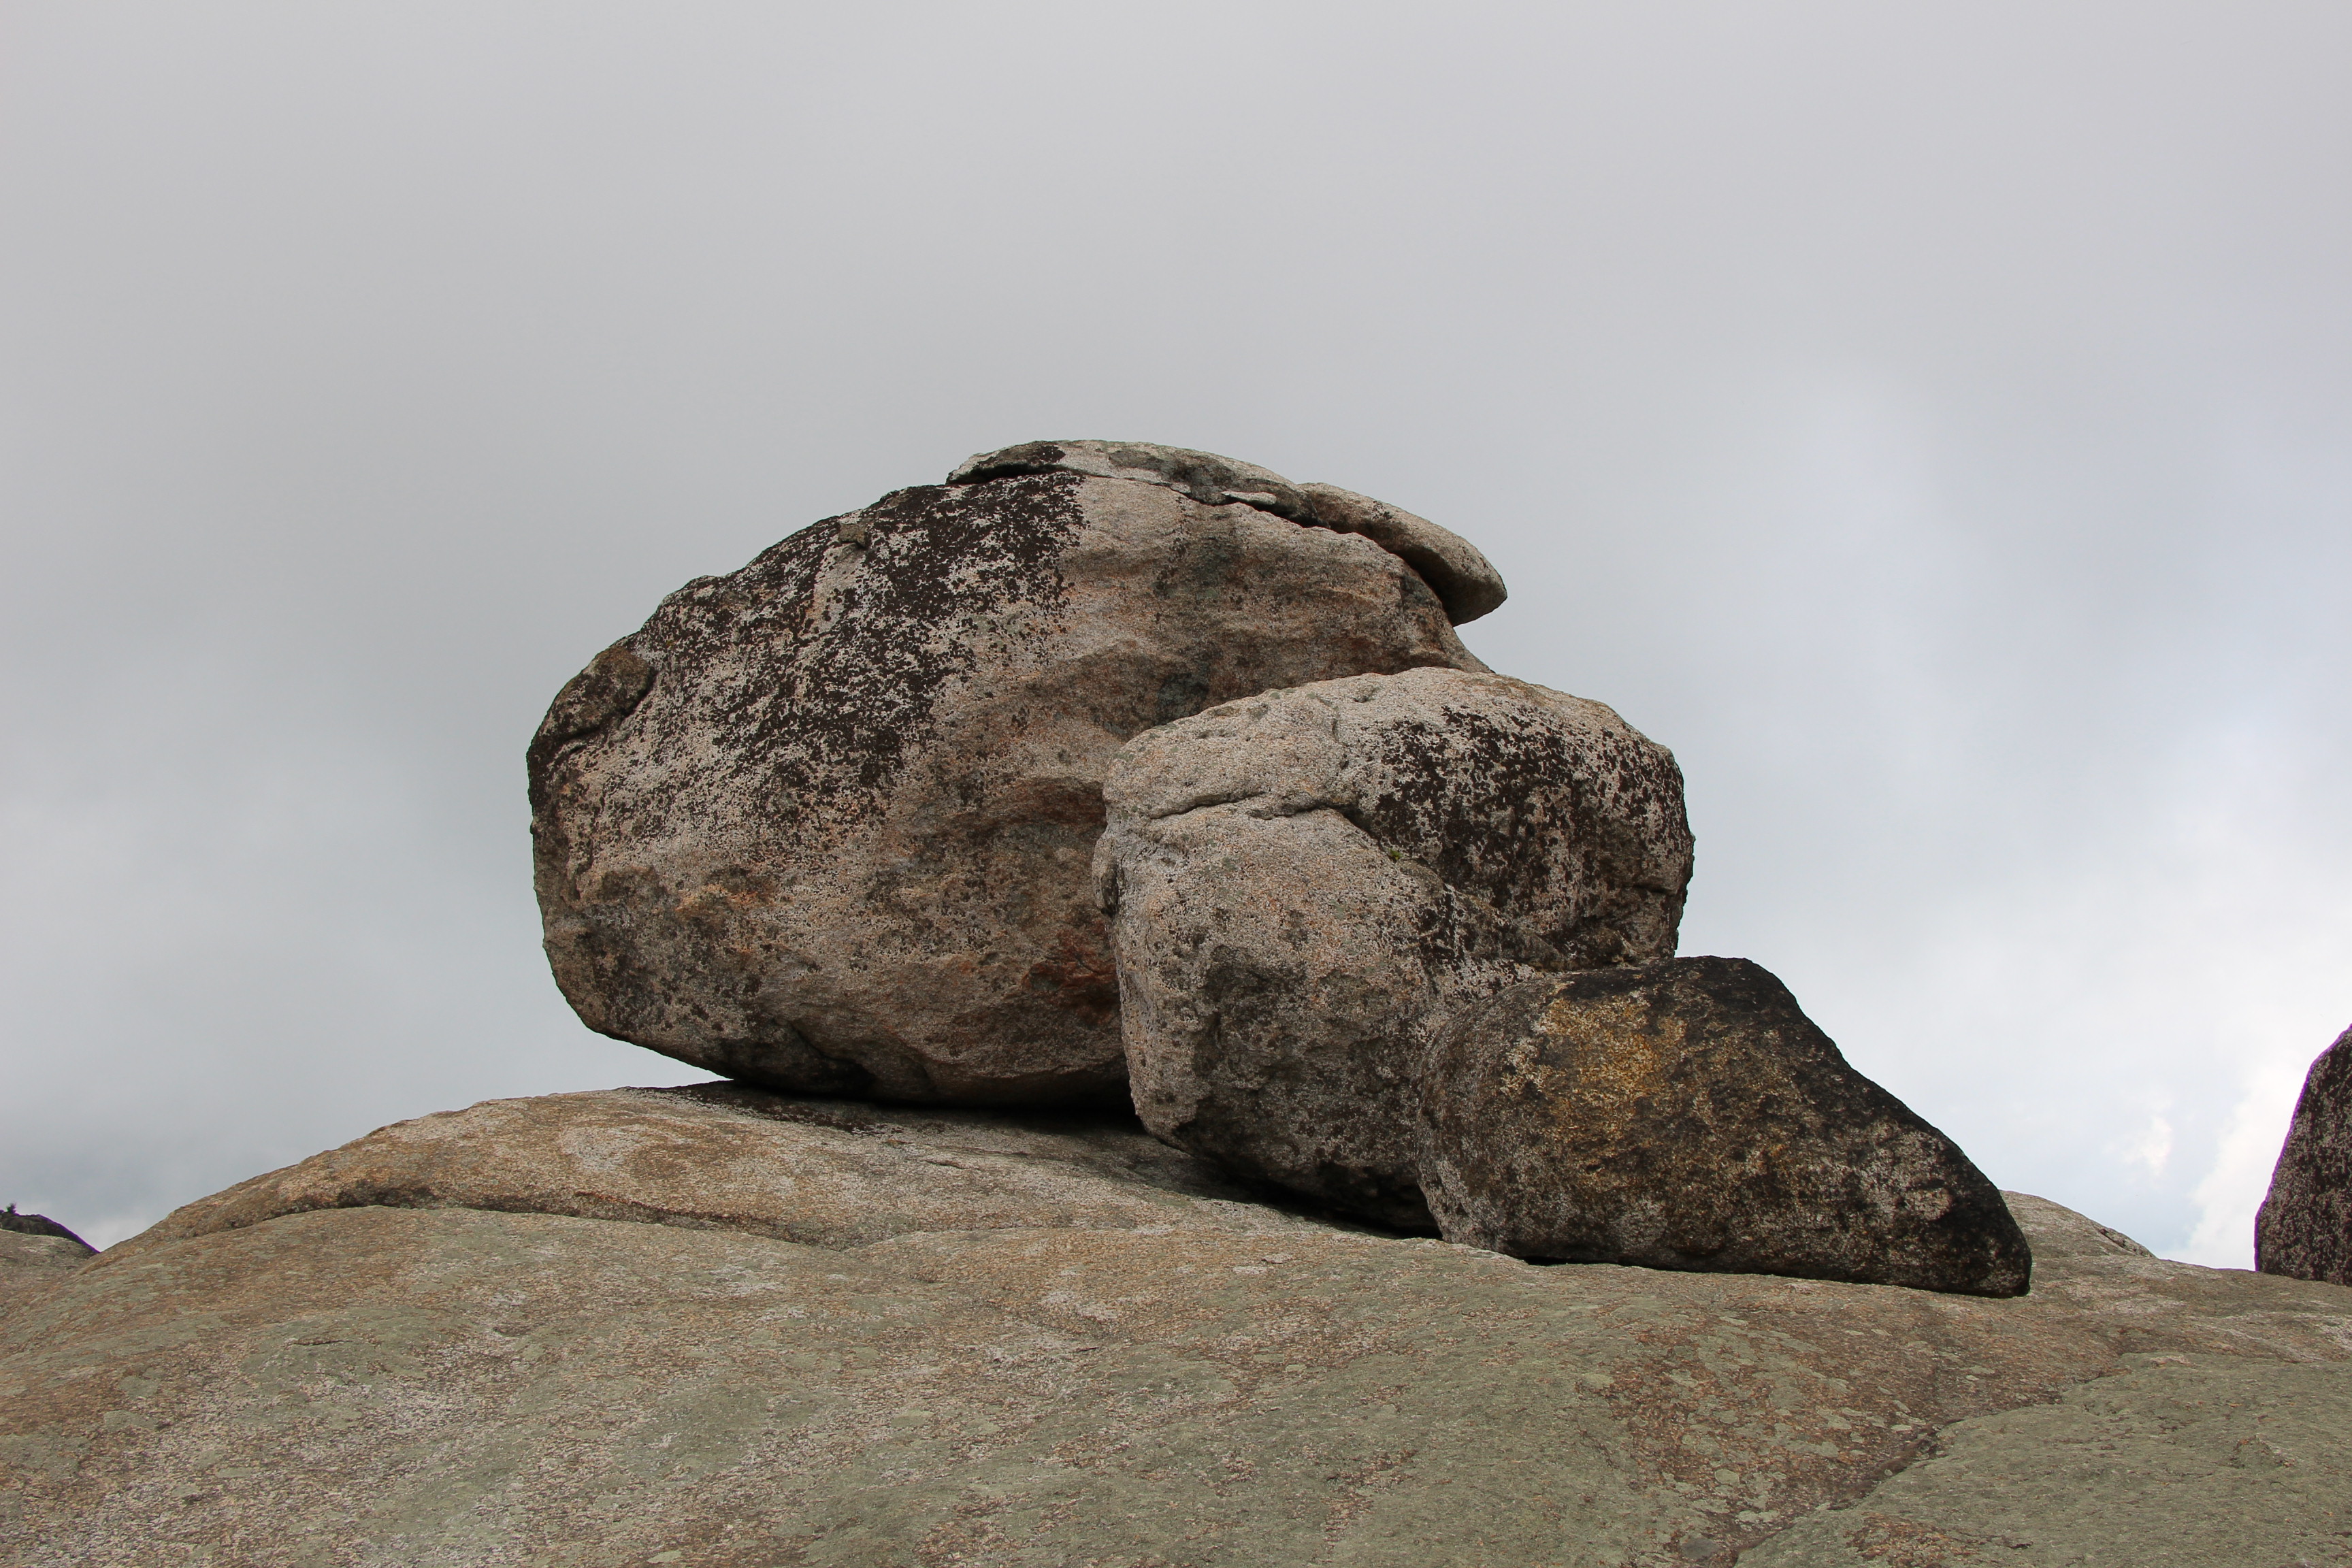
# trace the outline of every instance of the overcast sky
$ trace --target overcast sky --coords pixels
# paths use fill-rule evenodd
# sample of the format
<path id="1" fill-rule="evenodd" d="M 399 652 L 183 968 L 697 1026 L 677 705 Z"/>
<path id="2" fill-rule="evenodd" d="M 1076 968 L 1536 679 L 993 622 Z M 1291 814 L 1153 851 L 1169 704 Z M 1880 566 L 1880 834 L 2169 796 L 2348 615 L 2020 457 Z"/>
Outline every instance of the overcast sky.
<path id="1" fill-rule="evenodd" d="M 688 577 L 731 570 L 784 533 L 1014 440 L 1102 436 L 1203 447 L 1391 500 L 1470 536 L 1507 574 L 1512 601 L 1465 637 L 1498 669 L 1611 703 L 1683 762 L 1699 854 L 1682 951 L 1751 956 L 1779 973 L 1853 1059 L 1959 1140 L 1994 1179 L 2082 1208 L 2174 1257 L 2245 1267 L 2252 1218 L 2305 1066 L 2352 1017 L 2352 10 L 2337 3 L 1280 5 L 130 4 L 0 4 L 0 1194 L 111 1242 L 197 1195 L 401 1118 L 499 1096 L 704 1076 L 579 1026 L 545 973 L 530 889 L 521 749 L 557 686 Z"/>

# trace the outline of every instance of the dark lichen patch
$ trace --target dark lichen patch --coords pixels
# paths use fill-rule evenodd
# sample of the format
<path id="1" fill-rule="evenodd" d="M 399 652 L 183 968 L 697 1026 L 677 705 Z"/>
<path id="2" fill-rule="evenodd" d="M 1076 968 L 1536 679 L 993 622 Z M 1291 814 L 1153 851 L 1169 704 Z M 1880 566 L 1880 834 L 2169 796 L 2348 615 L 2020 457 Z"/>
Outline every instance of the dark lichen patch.
<path id="1" fill-rule="evenodd" d="M 931 714 L 944 688 L 971 674 L 980 646 L 1004 637 L 1034 636 L 1066 589 L 1057 562 L 1081 523 L 1072 476 L 1052 475 L 972 487 L 919 487 L 897 492 L 846 518 L 828 519 L 785 540 L 730 577 L 708 580 L 667 600 L 634 642 L 652 648 L 676 677 L 642 721 L 654 733 L 629 781 L 634 810 L 661 813 L 733 795 L 764 823 L 785 831 L 804 819 L 833 826 L 868 813 L 931 731 Z M 728 743 L 714 750 L 698 739 L 716 731 Z"/>
<path id="2" fill-rule="evenodd" d="M 1349 815 L 1375 838 L 1428 867 L 1442 881 L 1528 925 L 1533 933 L 1582 967 L 1600 966 L 1653 955 L 1628 952 L 1628 942 L 1678 924 L 1690 841 L 1676 771 L 1640 737 L 1602 728 L 1571 735 L 1536 710 L 1450 709 L 1441 721 L 1408 716 L 1382 724 L 1370 739 L 1378 786 Z M 1657 905 L 1629 923 L 1629 895 Z"/>

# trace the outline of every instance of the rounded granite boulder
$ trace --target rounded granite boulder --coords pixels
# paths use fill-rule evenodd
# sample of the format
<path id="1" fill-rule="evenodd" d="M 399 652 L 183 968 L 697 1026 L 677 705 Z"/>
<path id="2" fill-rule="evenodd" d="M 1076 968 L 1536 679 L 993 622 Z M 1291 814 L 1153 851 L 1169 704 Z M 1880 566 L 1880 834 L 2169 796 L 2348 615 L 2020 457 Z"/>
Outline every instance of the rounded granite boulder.
<path id="1" fill-rule="evenodd" d="M 1126 1079 L 1109 941 L 1087 877 L 1110 758 L 1137 732 L 1248 693 L 1363 672 L 1481 666 L 1461 645 L 1436 595 L 1402 558 L 1367 540 L 1280 516 L 1232 463 L 1220 472 L 1238 491 L 1054 468 L 908 489 L 795 533 L 734 574 L 691 582 L 561 691 L 529 751 L 537 885 L 549 958 L 563 993 L 592 1028 L 771 1089 L 945 1103 L 997 1104 L 1119 1097 Z"/>
<path id="2" fill-rule="evenodd" d="M 1270 691 L 1150 731 L 1128 743 L 1106 785 L 1110 821 L 1096 855 L 1100 897 L 1111 917 L 1136 1109 L 1157 1135 L 1240 1172 L 1384 1224 L 1428 1227 L 1414 1171 L 1412 1106 L 1421 1056 L 1455 1014 L 1509 985 L 1549 971 L 1648 961 L 1672 954 L 1693 853 L 1675 760 L 1606 707 L 1498 675 L 1428 668 Z"/>

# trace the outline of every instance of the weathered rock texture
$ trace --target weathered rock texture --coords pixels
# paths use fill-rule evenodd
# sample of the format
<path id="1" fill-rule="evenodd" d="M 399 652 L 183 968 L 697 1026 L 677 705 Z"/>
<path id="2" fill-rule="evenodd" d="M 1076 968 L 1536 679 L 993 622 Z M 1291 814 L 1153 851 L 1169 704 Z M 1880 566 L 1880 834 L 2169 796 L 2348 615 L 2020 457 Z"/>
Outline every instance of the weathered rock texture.
<path id="1" fill-rule="evenodd" d="M 1032 442 L 971 458 L 949 477 L 952 485 L 1018 475 L 1063 472 L 1165 485 L 1207 506 L 1239 501 L 1305 524 L 1360 535 L 1406 562 L 1437 595 L 1456 625 L 1485 616 L 1506 601 L 1507 590 L 1499 574 L 1470 542 L 1425 519 L 1356 492 L 1324 484 L 1297 485 L 1262 468 L 1200 451 L 1149 444 L 1087 441 Z"/>
<path id="2" fill-rule="evenodd" d="M 707 1217 L 704 1228 L 482 1208 L 328 1207 L 127 1246 L 16 1299 L 0 1325 L 0 1559 L 29 1568 L 201 1563 L 229 1568 L 326 1564 L 895 1568 L 1293 1564 L 1307 1568 L 1624 1568 L 1712 1562 L 1974 1568 L 1989 1563 L 2320 1563 L 2341 1557 L 2352 1479 L 2352 1290 L 2163 1262 L 2053 1204 L 2011 1197 L 2041 1259 L 2033 1294 L 2009 1301 L 1757 1276 L 1528 1266 L 1458 1246 L 1340 1231 L 1265 1210 L 1259 1230 L 1152 1177 L 1129 1194 L 1164 1223 L 1100 1226 L 1047 1192 L 1026 1226 L 923 1229 L 960 1207 L 969 1169 L 915 1160 L 865 1197 L 885 1218 L 866 1245 L 814 1246 Z M 739 1118 L 774 1145 L 834 1138 L 790 1102 L 592 1095 L 481 1129 L 435 1180 L 509 1198 L 607 1185 L 631 1105 L 651 1120 L 632 1163 L 650 1192 L 743 1189 L 741 1143 L 674 1133 L 673 1117 Z M 938 1124 L 941 1149 L 976 1127 L 1076 1172 L 1121 1142 L 1118 1132 L 1014 1117 Z M 500 1174 L 495 1125 L 516 1128 L 530 1173 Z M 918 1125 L 899 1111 L 842 1110 L 854 1126 Z"/>
<path id="3" fill-rule="evenodd" d="M 1111 912 L 1134 1104 L 1154 1133 L 1245 1173 L 1396 1226 L 1428 1226 L 1414 1172 L 1412 1096 L 1421 1058 L 1456 1011 L 1541 972 L 1646 961 L 1672 954 L 1692 853 L 1675 762 L 1604 707 L 1496 675 L 1423 669 L 1324 682 L 1234 702 L 1138 736 L 1120 755 L 1106 787 L 1110 821 L 1096 854 L 1103 907 Z"/>
<path id="4" fill-rule="evenodd" d="M 1301 525 L 1261 508 L 1256 491 L 1220 503 L 1160 483 L 1052 472 L 904 491 L 792 536 L 734 574 L 690 583 L 560 693 L 530 751 L 537 880 L 550 959 L 563 992 L 590 1026 L 730 1076 L 778 1088 L 915 1101 L 1008 1103 L 1118 1096 L 1124 1080 L 1108 941 L 1087 881 L 1105 768 L 1135 732 L 1235 697 L 1339 675 L 1436 665 L 1476 668 L 1428 585 L 1398 557 L 1362 538 Z"/>
<path id="5" fill-rule="evenodd" d="M 1422 1099 L 1422 1174 L 1429 1204 L 1447 1238 L 1528 1258 L 1780 1274 L 2005 1297 L 2026 1291 L 2032 1264 L 2027 1245 L 1994 1187 L 1950 1141 L 1851 1066 L 1773 975 L 1747 960 L 1694 958 L 1545 978 L 1513 987 L 1453 1026 L 1432 1054 Z"/>
<path id="6" fill-rule="evenodd" d="M 2256 1226 L 2257 1268 L 2263 1272 L 2352 1286 L 2352 1029 L 2348 1029 L 2315 1059 L 2308 1073 L 2264 1203 L 2258 1213 Z"/>

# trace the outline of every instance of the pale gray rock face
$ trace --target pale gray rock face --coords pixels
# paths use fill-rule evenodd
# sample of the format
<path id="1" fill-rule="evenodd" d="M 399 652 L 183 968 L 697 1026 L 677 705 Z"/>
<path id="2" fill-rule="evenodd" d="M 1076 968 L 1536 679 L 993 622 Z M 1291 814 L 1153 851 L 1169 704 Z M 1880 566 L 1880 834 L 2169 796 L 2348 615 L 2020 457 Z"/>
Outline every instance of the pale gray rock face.
<path id="1" fill-rule="evenodd" d="M 1533 1259 L 1789 1275 L 2000 1297 L 2024 1293 L 2032 1271 L 2029 1247 L 1995 1188 L 1949 1140 L 1849 1065 L 1775 977 L 1748 960 L 1695 958 L 1538 979 L 1509 989 L 1450 1028 L 1431 1057 L 1423 1097 L 1421 1173 L 1429 1203 L 1447 1239 Z"/>
<path id="2" fill-rule="evenodd" d="M 405 1124 L 236 1190 L 0 1304 L 0 1561 L 30 1568 L 151 1563 L 483 1565 L 1065 1568 L 1074 1563 L 1372 1568 L 1648 1568 L 1696 1562 L 1898 1565 L 2065 1562 L 2290 1563 L 2340 1556 L 2352 1439 L 2352 1290 L 2162 1261 L 2054 1204 L 2010 1195 L 2042 1263 L 2032 1295 L 2001 1300 L 1764 1276 L 1528 1265 L 1462 1246 L 1355 1232 L 1192 1193 L 1198 1178 L 1129 1121 L 807 1102 L 714 1089 L 517 1100 Z"/>
<path id="3" fill-rule="evenodd" d="M 1124 1079 L 1109 943 L 1087 877 L 1108 761 L 1135 732 L 1246 693 L 1369 670 L 1477 666 L 1420 576 L 1367 540 L 1304 526 L 1240 500 L 1211 505 L 1165 484 L 1058 472 L 903 491 L 788 538 L 735 574 L 690 583 L 562 691 L 530 750 L 536 876 L 550 960 L 563 993 L 589 1026 L 726 1075 L 783 1089 L 983 1105 L 1118 1096 Z"/>
<path id="4" fill-rule="evenodd" d="M 1412 1102 L 1421 1057 L 1456 1012 L 1529 976 L 1558 970 L 1643 962 L 1672 953 L 1692 854 L 1674 759 L 1604 707 L 1496 675 L 1423 669 L 1272 690 L 1139 735 L 1121 753 L 1105 788 L 1109 822 L 1095 857 L 1100 896 L 1112 921 L 1131 1087 L 1137 1110 L 1155 1134 L 1243 1173 L 1388 1225 L 1428 1226 L 1415 1176 Z"/>
<path id="5" fill-rule="evenodd" d="M 2352 1286 L 2352 1029 L 2348 1029 L 2315 1059 L 2308 1073 L 2256 1225 L 2256 1268 L 2263 1272 Z"/>
<path id="6" fill-rule="evenodd" d="M 1263 468 L 1213 454 L 1150 444 L 1076 440 L 1033 442 L 972 457 L 948 477 L 950 484 L 963 484 L 1015 475 L 1064 472 L 1164 485 L 1206 505 L 1243 502 L 1305 524 L 1362 536 L 1407 563 L 1435 593 L 1456 625 L 1485 616 L 1504 602 L 1507 593 L 1500 575 L 1470 542 L 1425 519 L 1353 491 L 1325 484 L 1297 485 Z"/>

